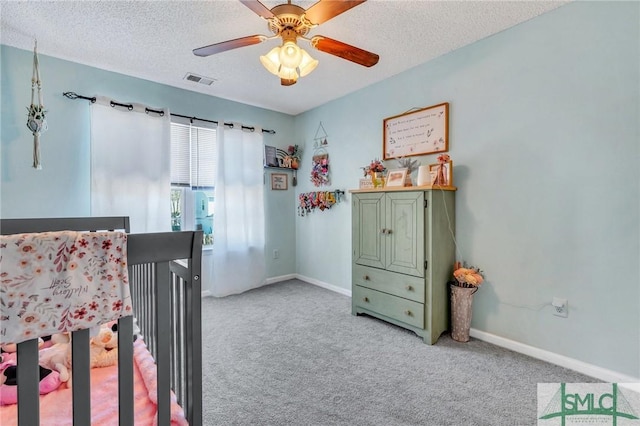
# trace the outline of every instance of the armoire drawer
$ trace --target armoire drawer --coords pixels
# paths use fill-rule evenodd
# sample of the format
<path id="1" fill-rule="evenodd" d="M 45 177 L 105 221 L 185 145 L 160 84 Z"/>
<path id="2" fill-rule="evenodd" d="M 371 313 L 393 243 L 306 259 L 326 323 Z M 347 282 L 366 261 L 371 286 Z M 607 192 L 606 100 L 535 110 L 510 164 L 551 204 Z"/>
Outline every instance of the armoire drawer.
<path id="1" fill-rule="evenodd" d="M 354 264 L 352 271 L 353 284 L 398 296 L 421 303 L 425 303 L 425 279 L 418 277 L 391 272 L 385 270 Z"/>
<path id="2" fill-rule="evenodd" d="M 383 315 L 419 328 L 424 328 L 424 305 L 416 302 L 377 291 L 359 286 L 354 286 L 354 293 L 352 296 L 356 305 Z"/>

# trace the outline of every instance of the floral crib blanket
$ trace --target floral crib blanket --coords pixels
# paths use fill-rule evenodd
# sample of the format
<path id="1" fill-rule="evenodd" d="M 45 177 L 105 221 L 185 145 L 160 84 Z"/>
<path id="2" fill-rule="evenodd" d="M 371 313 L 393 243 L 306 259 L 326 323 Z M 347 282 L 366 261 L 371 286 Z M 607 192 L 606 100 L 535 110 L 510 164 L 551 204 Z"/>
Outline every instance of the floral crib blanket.
<path id="1" fill-rule="evenodd" d="M 123 232 L 89 232 L 61 231 L 0 236 L 0 344 L 17 343 L 38 337 L 90 328 L 132 314 L 127 265 L 127 235 Z"/>

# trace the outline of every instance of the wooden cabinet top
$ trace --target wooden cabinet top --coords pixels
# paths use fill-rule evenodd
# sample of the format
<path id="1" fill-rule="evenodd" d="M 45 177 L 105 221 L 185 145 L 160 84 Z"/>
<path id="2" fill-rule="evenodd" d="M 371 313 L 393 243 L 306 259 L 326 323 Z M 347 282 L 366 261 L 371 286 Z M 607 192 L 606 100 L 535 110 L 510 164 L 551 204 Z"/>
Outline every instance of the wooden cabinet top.
<path id="1" fill-rule="evenodd" d="M 426 185 L 428 186 L 419 186 L 397 187 L 370 188 L 364 189 L 357 189 L 349 190 L 350 193 L 360 193 L 383 192 L 391 192 L 414 191 L 437 190 L 452 191 L 456 191 L 458 187 L 452 186 Z"/>

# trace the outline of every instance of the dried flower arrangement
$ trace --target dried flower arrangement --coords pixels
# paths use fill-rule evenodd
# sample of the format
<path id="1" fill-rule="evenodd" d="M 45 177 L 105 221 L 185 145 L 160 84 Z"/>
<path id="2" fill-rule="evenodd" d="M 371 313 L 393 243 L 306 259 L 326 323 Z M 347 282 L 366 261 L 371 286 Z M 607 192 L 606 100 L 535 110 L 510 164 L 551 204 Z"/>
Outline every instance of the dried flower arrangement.
<path id="1" fill-rule="evenodd" d="M 408 171 L 409 176 L 411 174 L 418 169 L 419 165 L 418 160 L 407 158 L 398 158 L 397 160 L 399 169 L 400 168 L 406 168 Z"/>
<path id="2" fill-rule="evenodd" d="M 469 288 L 474 288 L 478 287 L 482 284 L 484 280 L 483 273 L 478 267 L 470 266 L 460 262 L 456 262 L 454 265 L 454 270 L 453 274 L 455 279 L 452 283 L 460 287 Z"/>
<path id="3" fill-rule="evenodd" d="M 372 174 L 372 173 L 376 173 L 385 172 L 386 168 L 380 160 L 376 159 L 374 159 L 368 166 L 362 167 L 364 174 L 365 177 Z"/>
<path id="4" fill-rule="evenodd" d="M 287 151 L 289 156 L 298 160 L 301 160 L 302 150 L 299 146 L 300 145 L 294 144 L 296 145 L 289 145 Z"/>
<path id="5" fill-rule="evenodd" d="M 442 164 L 446 163 L 451 160 L 450 156 L 447 154 L 440 154 L 437 158 L 438 163 Z"/>

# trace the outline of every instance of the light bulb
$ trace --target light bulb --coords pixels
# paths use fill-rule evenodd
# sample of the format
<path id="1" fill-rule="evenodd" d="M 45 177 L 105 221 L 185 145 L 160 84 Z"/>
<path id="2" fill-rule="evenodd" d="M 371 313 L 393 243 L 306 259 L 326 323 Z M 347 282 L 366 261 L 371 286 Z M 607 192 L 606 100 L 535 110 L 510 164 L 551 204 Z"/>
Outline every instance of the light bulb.
<path id="1" fill-rule="evenodd" d="M 284 67 L 290 68 L 294 68 L 298 67 L 302 59 L 302 54 L 300 49 L 295 42 L 291 41 L 286 41 L 283 45 L 280 50 L 279 56 L 280 62 Z"/>

